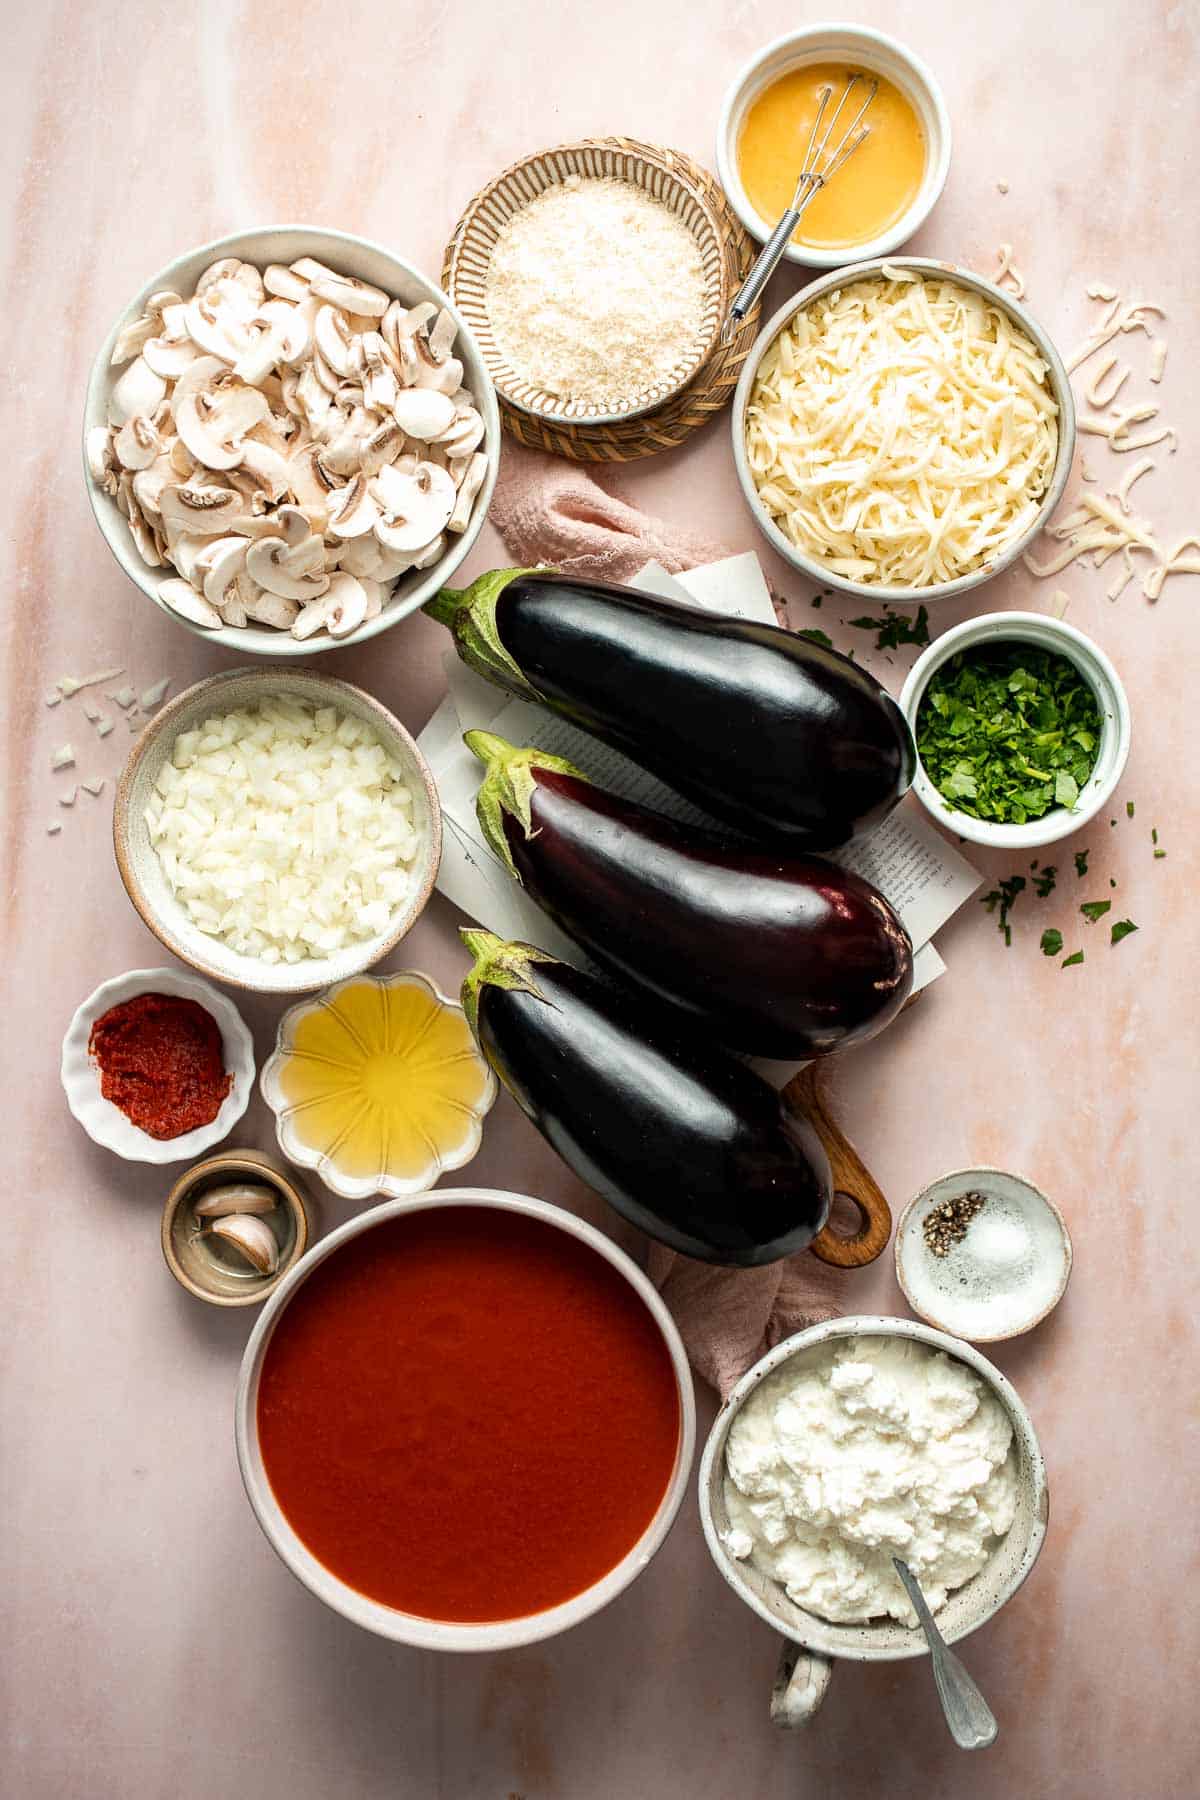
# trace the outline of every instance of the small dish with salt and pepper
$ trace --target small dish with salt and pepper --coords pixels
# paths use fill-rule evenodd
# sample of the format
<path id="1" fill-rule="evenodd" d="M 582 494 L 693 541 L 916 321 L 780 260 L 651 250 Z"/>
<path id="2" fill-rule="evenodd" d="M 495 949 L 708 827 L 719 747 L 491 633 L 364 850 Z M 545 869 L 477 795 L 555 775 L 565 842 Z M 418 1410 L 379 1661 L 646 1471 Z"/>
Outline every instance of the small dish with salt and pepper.
<path id="1" fill-rule="evenodd" d="M 912 1310 L 931 1325 L 975 1343 L 995 1342 L 1022 1334 L 1045 1318 L 1065 1293 L 1073 1261 L 1071 1239 L 1061 1212 L 1030 1180 L 1012 1173 L 987 1166 L 950 1172 L 923 1189 L 909 1204 L 899 1220 L 895 1241 L 896 1278 Z"/>

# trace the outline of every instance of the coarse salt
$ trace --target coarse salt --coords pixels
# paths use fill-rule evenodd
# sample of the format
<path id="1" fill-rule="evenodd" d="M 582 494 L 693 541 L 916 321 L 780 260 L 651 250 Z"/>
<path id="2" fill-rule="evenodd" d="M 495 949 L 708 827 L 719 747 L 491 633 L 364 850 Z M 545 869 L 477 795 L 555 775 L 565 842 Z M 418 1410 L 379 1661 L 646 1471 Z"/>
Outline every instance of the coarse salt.
<path id="1" fill-rule="evenodd" d="M 701 333 L 706 286 L 699 247 L 691 231 L 671 209 L 633 184 L 613 178 L 569 176 L 516 212 L 500 232 L 491 255 L 484 299 L 498 348 L 521 377 L 554 395 L 598 408 L 618 406 L 681 375 Z"/>

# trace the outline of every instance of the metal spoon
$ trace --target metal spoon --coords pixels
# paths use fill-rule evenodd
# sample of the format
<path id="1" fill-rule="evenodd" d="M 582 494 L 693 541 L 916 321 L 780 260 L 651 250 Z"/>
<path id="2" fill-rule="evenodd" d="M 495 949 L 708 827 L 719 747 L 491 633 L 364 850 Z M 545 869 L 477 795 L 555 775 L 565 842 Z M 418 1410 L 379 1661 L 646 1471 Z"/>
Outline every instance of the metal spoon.
<path id="1" fill-rule="evenodd" d="M 967 1750 L 987 1747 L 997 1738 L 997 1721 L 966 1668 L 947 1646 L 932 1616 L 918 1582 L 905 1562 L 894 1555 L 893 1562 L 915 1610 L 929 1646 L 935 1682 L 947 1724 L 956 1745 Z"/>

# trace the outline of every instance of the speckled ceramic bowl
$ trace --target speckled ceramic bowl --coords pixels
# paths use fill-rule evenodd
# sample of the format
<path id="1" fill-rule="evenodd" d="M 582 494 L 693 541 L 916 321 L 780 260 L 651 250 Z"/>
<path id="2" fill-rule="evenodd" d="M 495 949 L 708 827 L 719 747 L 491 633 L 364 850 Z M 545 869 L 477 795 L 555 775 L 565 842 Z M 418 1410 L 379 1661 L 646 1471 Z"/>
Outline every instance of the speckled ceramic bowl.
<path id="1" fill-rule="evenodd" d="M 307 993 L 367 968 L 394 949 L 417 920 L 433 890 L 441 857 L 441 811 L 433 776 L 413 738 L 393 715 L 363 690 L 335 678 L 300 669 L 261 667 L 230 671 L 201 681 L 164 706 L 136 739 L 117 787 L 113 819 L 114 849 L 121 878 L 134 908 L 167 949 L 203 974 L 238 987 L 266 993 Z M 294 963 L 271 964 L 232 949 L 219 938 L 200 930 L 174 895 L 149 836 L 144 813 L 152 787 L 179 734 L 205 718 L 281 693 L 316 705 L 332 706 L 367 722 L 405 773 L 413 799 L 413 824 L 422 842 L 412 866 L 409 896 L 382 932 L 323 957 L 307 956 Z"/>
<path id="2" fill-rule="evenodd" d="M 426 1191 L 445 1173 L 462 1167 L 474 1157 L 481 1144 L 483 1121 L 498 1096 L 497 1080 L 470 1038 L 461 1006 L 444 995 L 427 976 L 415 971 L 402 971 L 379 977 L 359 975 L 339 983 L 317 997 L 289 1009 L 279 1023 L 275 1049 L 263 1067 L 260 1084 L 262 1095 L 275 1115 L 277 1139 L 284 1156 L 295 1165 L 315 1171 L 327 1188 L 342 1197 L 357 1202 L 378 1195 L 401 1197 Z M 462 1054 L 469 1055 L 478 1078 L 475 1100 L 450 1112 L 447 1130 L 438 1140 L 428 1139 L 428 1161 L 402 1178 L 383 1165 L 365 1175 L 353 1174 L 339 1161 L 338 1144 L 323 1149 L 306 1142 L 303 1132 L 303 1108 L 292 1105 L 284 1089 L 284 1069 L 294 1053 L 297 1029 L 305 1018 L 332 1003 L 346 988 L 363 983 L 383 990 L 410 987 L 418 988 L 441 1012 L 459 1016 L 470 1045 Z"/>
<path id="3" fill-rule="evenodd" d="M 899 1336 L 923 1343 L 964 1363 L 989 1385 L 1012 1422 L 1017 1463 L 1017 1502 L 1014 1523 L 979 1574 L 951 1595 L 936 1616 L 942 1635 L 952 1644 L 985 1624 L 1024 1582 L 1040 1552 L 1048 1522 L 1049 1500 L 1044 1460 L 1030 1416 L 1010 1383 L 996 1367 L 968 1343 L 909 1319 L 874 1316 L 848 1316 L 821 1323 L 774 1347 L 749 1370 L 726 1399 L 709 1435 L 700 1466 L 699 1495 L 702 1528 L 711 1554 L 722 1576 L 747 1605 L 785 1637 L 771 1715 L 782 1725 L 804 1724 L 822 1702 L 835 1660 L 892 1661 L 929 1654 L 923 1632 L 888 1618 L 857 1624 L 832 1623 L 798 1607 L 772 1577 L 732 1556 L 726 1547 L 725 1446 L 734 1417 L 766 1377 L 786 1361 L 834 1338 Z"/>
<path id="4" fill-rule="evenodd" d="M 223 1140 L 244 1114 L 254 1085 L 255 1063 L 251 1034 L 231 1000 L 206 982 L 182 969 L 164 968 L 131 970 L 102 984 L 76 1011 L 63 1041 L 60 1077 L 72 1114 L 97 1144 L 128 1160 L 160 1164 L 194 1159 Z M 125 1001 L 152 992 L 192 999 L 208 1011 L 220 1029 L 225 1067 L 234 1076 L 230 1090 L 212 1123 L 172 1139 L 155 1139 L 133 1124 L 123 1112 L 101 1094 L 99 1068 L 87 1050 L 93 1026 L 106 1012 Z"/>
<path id="5" fill-rule="evenodd" d="M 150 567 L 141 557 L 118 505 L 92 480 L 84 454 L 84 480 L 97 525 L 119 566 L 153 604 L 194 635 L 242 654 L 292 658 L 359 643 L 384 632 L 418 610 L 450 577 L 471 551 L 490 506 L 499 463 L 500 425 L 496 398 L 480 348 L 459 314 L 460 330 L 453 354 L 464 364 L 464 379 L 484 420 L 488 469 L 465 532 L 452 536 L 441 559 L 427 569 L 402 576 L 382 613 L 336 641 L 324 630 L 301 642 L 287 631 L 258 624 L 207 630 L 184 619 L 159 598 L 160 583 L 175 571 Z M 409 306 L 428 300 L 441 307 L 451 305 L 446 296 L 416 268 L 381 245 L 346 233 L 304 225 L 278 224 L 235 233 L 191 249 L 154 273 L 117 317 L 93 364 L 85 400 L 84 433 L 106 420 L 109 395 L 122 371 L 111 366 L 110 359 L 119 330 L 142 312 L 145 299 L 164 288 L 190 297 L 201 274 L 212 262 L 232 255 L 262 268 L 271 263 L 289 263 L 305 255 L 381 288 Z"/>

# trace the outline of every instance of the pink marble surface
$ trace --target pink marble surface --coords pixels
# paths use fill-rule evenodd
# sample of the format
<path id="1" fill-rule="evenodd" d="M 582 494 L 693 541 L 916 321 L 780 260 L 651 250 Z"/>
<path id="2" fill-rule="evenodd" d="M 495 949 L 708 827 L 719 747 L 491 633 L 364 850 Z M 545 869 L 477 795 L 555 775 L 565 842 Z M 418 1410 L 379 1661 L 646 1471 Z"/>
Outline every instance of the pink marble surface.
<path id="1" fill-rule="evenodd" d="M 741 60 L 797 18 L 781 0 L 615 0 L 604 6 L 299 1 L 170 8 L 129 0 L 14 8 L 2 60 L 8 415 L 19 423 L 5 488 L 5 1087 L 11 1111 L 4 1281 L 3 1791 L 26 1800 L 1017 1795 L 1172 1800 L 1196 1792 L 1195 1293 L 1192 1203 L 1198 870 L 1191 691 L 1197 577 L 1172 583 L 1155 609 L 1131 592 L 1111 606 L 1102 576 L 1072 573 L 1069 618 L 1096 633 L 1126 676 L 1136 724 L 1133 753 L 1114 826 L 1093 829 L 1089 879 L 1066 873 L 1049 902 L 1026 901 L 1009 951 L 974 903 L 940 941 L 952 972 L 885 1042 L 845 1063 L 837 1103 L 897 1205 L 940 1171 L 991 1160 L 1032 1174 L 1064 1206 L 1078 1260 L 1057 1315 L 996 1357 L 1030 1404 L 1044 1443 L 1054 1498 L 1041 1564 L 1019 1597 L 969 1645 L 967 1657 L 1002 1722 L 998 1745 L 968 1765 L 948 1746 L 925 1666 L 841 1668 L 819 1722 L 802 1738 L 774 1737 L 765 1717 L 775 1646 L 709 1566 L 691 1504 L 649 1574 L 609 1612 L 550 1647 L 458 1661 L 389 1648 L 325 1612 L 275 1562 L 241 1497 L 231 1444 L 233 1378 L 249 1322 L 191 1302 L 166 1276 L 156 1242 L 166 1175 L 113 1161 L 67 1117 L 57 1078 L 58 1045 L 72 1008 L 101 978 L 163 959 L 118 884 L 109 844 L 111 779 L 128 747 L 123 724 L 102 746 L 76 713 L 69 732 L 110 786 L 97 802 L 82 800 L 56 840 L 49 749 L 69 734 L 41 690 L 55 675 L 121 661 L 144 683 L 169 672 L 177 686 L 233 662 L 160 618 L 118 573 L 92 526 L 79 473 L 78 425 L 87 365 L 115 310 L 150 271 L 187 246 L 230 229 L 301 217 L 378 237 L 430 269 L 471 191 L 514 155 L 579 133 L 625 132 L 711 155 L 718 101 Z M 1161 391 L 1179 455 L 1141 491 L 1165 534 L 1196 524 L 1195 8 L 1165 4 L 867 0 L 855 12 L 909 40 L 942 76 L 954 122 L 951 183 L 916 249 L 994 267 L 995 246 L 1010 239 L 1032 303 L 1066 347 L 1083 328 L 1093 278 L 1136 289 L 1169 311 L 1170 364 Z M 621 474 L 626 495 L 737 546 L 754 545 L 720 424 L 676 454 Z M 322 666 L 364 681 L 415 727 L 440 693 L 440 630 L 423 619 Z M 472 1177 L 589 1204 L 506 1102 L 497 1109 Z M 398 958 L 454 983 L 456 919 L 439 899 Z M 1104 926 L 1085 927 L 1073 908 L 1116 882 L 1115 912 L 1141 928 L 1111 953 Z M 903 1311 L 888 1260 L 855 1281 L 858 1310 Z M 1049 589 L 1018 571 L 975 604 L 1049 606 Z M 1083 968 L 1061 971 L 1036 943 L 1043 923 L 1087 946 Z M 261 1054 L 278 1008 L 248 1007 Z M 238 1138 L 267 1141 L 260 1108 Z"/>

